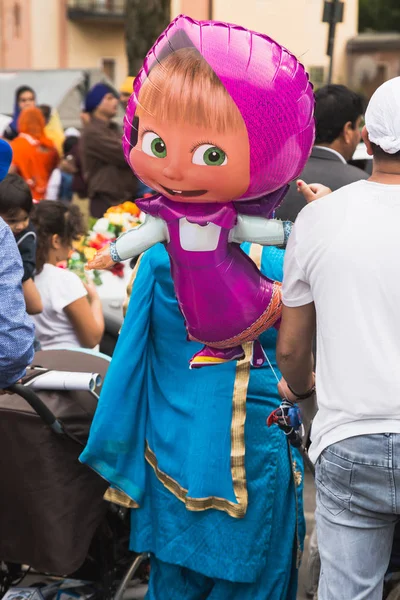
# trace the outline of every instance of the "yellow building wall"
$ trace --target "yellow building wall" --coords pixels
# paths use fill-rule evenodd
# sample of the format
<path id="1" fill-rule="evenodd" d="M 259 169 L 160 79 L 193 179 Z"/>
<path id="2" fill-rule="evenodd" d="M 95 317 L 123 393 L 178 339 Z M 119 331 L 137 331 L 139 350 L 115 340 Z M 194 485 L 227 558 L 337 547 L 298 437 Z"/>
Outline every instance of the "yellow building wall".
<path id="1" fill-rule="evenodd" d="M 123 26 L 111 26 L 106 27 L 102 26 L 100 32 L 98 25 L 85 23 L 83 26 L 69 21 L 68 27 L 67 44 L 67 54 L 68 58 L 67 63 L 68 68 L 101 68 L 101 58 L 114 59 L 116 68 L 115 75 L 115 85 L 118 87 L 126 77 L 128 68 L 125 47 L 124 30 Z"/>
<path id="2" fill-rule="evenodd" d="M 0 69 L 22 69 L 31 67 L 31 34 L 30 29 L 31 7 L 28 1 L 19 4 L 17 8 L 14 0 L 0 0 Z M 15 13 L 18 9 L 18 14 Z"/>
<path id="3" fill-rule="evenodd" d="M 54 69 L 59 68 L 60 62 L 60 44 L 59 40 L 60 14 L 61 3 L 49 0 L 31 0 L 31 67 L 34 69 Z"/>
<path id="4" fill-rule="evenodd" d="M 328 29 L 328 24 L 321 22 L 323 10 L 323 0 L 213 0 L 213 19 L 224 21 L 240 25 L 268 35 L 289 49 L 309 69 L 313 67 L 324 67 L 326 77 L 330 58 L 326 56 Z M 337 25 L 336 32 L 333 80 L 337 83 L 345 83 L 347 79 L 346 58 L 345 48 L 347 40 L 357 34 L 358 20 L 358 0 L 346 0 L 344 22 Z M 207 15 L 198 17 L 200 0 L 171 0 L 171 17 L 183 12 L 194 18 L 207 18 Z"/>

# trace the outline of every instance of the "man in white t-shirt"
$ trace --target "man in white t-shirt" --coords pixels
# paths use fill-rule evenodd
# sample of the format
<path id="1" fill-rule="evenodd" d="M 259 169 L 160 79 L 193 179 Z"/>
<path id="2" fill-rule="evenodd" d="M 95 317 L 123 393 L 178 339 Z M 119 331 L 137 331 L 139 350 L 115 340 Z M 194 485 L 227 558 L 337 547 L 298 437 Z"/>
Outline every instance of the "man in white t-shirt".
<path id="1" fill-rule="evenodd" d="M 317 504 L 316 518 L 322 570 L 318 593 L 319 600 L 381 600 L 384 576 L 389 562 L 395 524 L 400 514 L 400 278 L 399 274 L 400 246 L 400 76 L 380 86 L 372 97 L 366 113 L 363 139 L 375 162 L 370 180 L 356 182 L 309 204 L 298 216 L 286 250 L 283 292 L 284 309 L 277 350 L 278 363 L 285 379 L 280 386 L 282 392 L 295 403 L 313 392 L 313 371 L 312 340 L 317 329 L 317 357 L 316 384 L 319 410 L 313 424 L 310 457 L 316 464 Z"/>

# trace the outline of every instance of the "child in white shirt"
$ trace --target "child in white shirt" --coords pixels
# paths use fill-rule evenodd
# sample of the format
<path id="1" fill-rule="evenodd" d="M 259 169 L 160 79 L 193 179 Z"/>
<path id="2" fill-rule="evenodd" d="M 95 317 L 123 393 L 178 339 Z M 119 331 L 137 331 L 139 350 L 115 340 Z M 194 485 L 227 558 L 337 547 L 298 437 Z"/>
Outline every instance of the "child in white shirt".
<path id="1" fill-rule="evenodd" d="M 37 234 L 36 274 L 35 282 L 41 296 L 43 305 L 43 313 L 34 317 L 36 335 L 44 350 L 57 348 L 76 347 L 94 348 L 100 341 L 104 331 L 104 321 L 100 299 L 94 285 L 84 284 L 75 273 L 58 267 L 58 263 L 67 259 L 72 247 L 72 242 L 80 237 L 85 232 L 79 208 L 73 205 L 67 206 L 61 202 L 44 200 L 35 206 L 32 218 Z"/>

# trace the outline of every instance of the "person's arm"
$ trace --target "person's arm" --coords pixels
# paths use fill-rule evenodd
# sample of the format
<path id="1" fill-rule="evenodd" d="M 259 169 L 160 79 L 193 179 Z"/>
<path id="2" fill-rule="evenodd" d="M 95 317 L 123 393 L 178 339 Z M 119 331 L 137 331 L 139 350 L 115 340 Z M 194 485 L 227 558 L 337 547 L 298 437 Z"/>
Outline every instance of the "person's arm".
<path id="1" fill-rule="evenodd" d="M 312 292 L 308 277 L 299 258 L 299 246 L 304 247 L 307 234 L 307 228 L 312 226 L 306 217 L 305 223 L 298 218 L 290 236 L 285 256 L 283 284 L 283 308 L 277 346 L 277 362 L 284 379 L 293 391 L 301 395 L 311 389 L 313 385 L 313 341 L 315 333 L 316 319 Z M 288 400 L 296 400 L 288 393 Z M 281 390 L 286 384 L 282 381 Z"/>
<path id="2" fill-rule="evenodd" d="M 35 284 L 32 278 L 29 278 L 22 283 L 23 292 L 26 306 L 26 310 L 29 315 L 33 315 L 41 313 L 43 310 L 43 306 L 42 302 L 41 297 Z"/>
<path id="3" fill-rule="evenodd" d="M 99 252 L 95 255 L 94 259 L 88 262 L 87 269 L 107 269 L 113 266 L 117 262 L 137 256 L 153 246 L 159 242 L 165 242 L 169 239 L 167 227 L 165 221 L 159 218 L 147 215 L 144 223 L 138 227 L 133 228 L 122 234 L 116 241 L 106 246 Z"/>
<path id="4" fill-rule="evenodd" d="M 64 308 L 64 310 L 68 317 L 82 346 L 88 348 L 92 348 L 99 344 L 102 338 L 104 331 L 104 321 L 101 302 L 97 292 L 95 286 L 91 285 L 85 285 L 88 295 L 76 300 Z"/>
<path id="5" fill-rule="evenodd" d="M 288 307 L 284 305 L 282 311 L 282 318 L 278 338 L 276 355 L 279 368 L 285 381 L 293 391 L 300 395 L 305 393 L 313 387 L 314 381 L 313 368 L 314 370 L 313 343 L 315 332 L 315 311 L 314 302 L 298 307 Z M 285 386 L 283 381 L 280 387 L 280 391 L 284 390 L 284 395 L 294 402 L 298 399 Z"/>
<path id="6" fill-rule="evenodd" d="M 120 168 L 128 168 L 125 158 L 120 138 L 111 132 L 99 130 L 96 131 L 92 128 L 85 133 L 83 141 L 83 155 L 89 155 L 94 158 L 105 163 L 113 165 Z"/>
<path id="7" fill-rule="evenodd" d="M 0 347 L 0 389 L 4 389 L 16 382 L 25 374 L 26 366 L 32 361 L 34 352 L 33 348 L 34 332 L 34 327 L 26 312 L 21 280 L 23 272 L 21 258 L 12 231 L 0 220 Z"/>

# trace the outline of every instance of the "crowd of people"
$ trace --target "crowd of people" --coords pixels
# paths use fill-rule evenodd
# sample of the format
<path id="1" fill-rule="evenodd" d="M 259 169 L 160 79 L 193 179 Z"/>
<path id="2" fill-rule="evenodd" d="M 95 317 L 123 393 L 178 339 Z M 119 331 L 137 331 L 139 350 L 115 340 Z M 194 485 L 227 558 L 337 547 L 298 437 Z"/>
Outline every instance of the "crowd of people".
<path id="1" fill-rule="evenodd" d="M 64 130 L 57 111 L 46 105 L 37 105 L 35 91 L 26 85 L 16 89 L 13 118 L 1 136 L 12 146 L 12 160 L 8 173 L 0 184 L 0 216 L 9 227 L 14 236 L 23 264 L 22 288 L 27 311 L 35 325 L 35 349 L 51 349 L 68 346 L 91 348 L 98 347 L 104 332 L 104 322 L 100 300 L 95 286 L 89 281 L 82 281 L 75 273 L 55 267 L 67 259 L 72 250 L 73 243 L 86 233 L 90 217 L 101 218 L 109 207 L 136 198 L 138 183 L 125 161 L 121 145 L 121 131 L 113 120 L 117 113 L 119 102 L 123 102 L 128 89 L 132 90 L 133 78 L 128 78 L 122 87 L 120 100 L 114 89 L 102 82 L 90 89 L 85 99 L 81 130 L 71 127 Z"/>
<path id="2" fill-rule="evenodd" d="M 290 236 L 283 269 L 285 248 L 245 249 L 267 275 L 283 283 L 283 314 L 279 338 L 270 330 L 263 341 L 264 350 L 283 376 L 278 392 L 295 404 L 315 391 L 314 358 L 316 351 L 319 412 L 314 424 L 311 456 L 317 465 L 317 535 L 313 535 L 314 554 L 323 563 L 320 581 L 309 581 L 309 593 L 325 600 L 343 598 L 381 600 L 384 575 L 389 561 L 394 528 L 400 509 L 396 492 L 400 446 L 398 339 L 397 301 L 400 295 L 393 269 L 398 248 L 397 226 L 400 141 L 398 121 L 400 81 L 400 77 L 382 86 L 375 94 L 366 112 L 366 127 L 362 128 L 364 109 L 362 97 L 341 85 L 328 85 L 315 93 L 316 138 L 312 153 L 299 181 L 293 182 L 275 217 L 296 223 Z M 12 159 L 6 146 L 0 145 L 0 161 L 11 163 L 0 185 L 0 390 L 5 390 L 21 378 L 36 348 L 97 348 L 105 331 L 101 303 L 95 286 L 57 265 L 68 258 L 74 242 L 87 231 L 89 217 L 101 218 L 108 208 L 151 191 L 136 179 L 124 158 L 119 127 L 114 122 L 120 102 L 126 106 L 133 85 L 130 77 L 119 95 L 105 83 L 94 85 L 85 98 L 81 129 L 63 129 L 56 111 L 45 105 L 37 106 L 35 91 L 25 85 L 17 90 L 12 121 L 2 135 L 12 148 Z M 185 599 L 198 598 L 196 590 L 225 599 L 295 598 L 297 582 L 296 554 L 303 544 L 302 489 L 292 481 L 290 462 L 297 461 L 300 480 L 302 475 L 301 457 L 295 452 L 288 458 L 286 441 L 279 431 L 266 430 L 260 424 L 279 401 L 274 379 L 252 369 L 249 386 L 242 400 L 247 401 L 249 438 L 247 444 L 249 511 L 244 520 L 233 523 L 229 512 L 207 511 L 214 539 L 206 539 L 197 512 L 191 512 L 162 485 L 147 464 L 152 491 L 132 518 L 133 544 L 138 551 L 147 550 L 154 541 L 150 598 L 160 598 L 173 580 Z M 235 372 L 196 374 L 178 373 L 177 380 L 168 379 L 170 365 L 159 358 L 166 355 L 173 339 L 175 358 L 181 355 L 184 367 L 189 356 L 181 316 L 175 302 L 166 253 L 159 244 L 146 253 L 139 267 L 127 317 L 134 333 L 120 345 L 120 355 L 134 355 L 135 380 L 145 379 L 151 360 L 143 361 L 142 355 L 154 353 L 164 387 L 179 385 L 194 400 L 207 393 L 224 394 L 236 385 Z M 374 164 L 373 176 L 349 163 L 362 136 Z M 132 382 L 129 373 L 118 382 L 122 390 Z M 227 538 L 233 546 L 228 558 L 222 550 Z M 191 554 L 183 567 L 181 563 L 184 548 Z M 331 197 L 315 202 L 333 190 Z M 150 329 L 151 344 L 145 347 Z"/>

